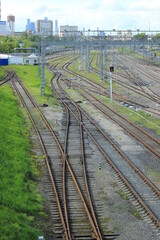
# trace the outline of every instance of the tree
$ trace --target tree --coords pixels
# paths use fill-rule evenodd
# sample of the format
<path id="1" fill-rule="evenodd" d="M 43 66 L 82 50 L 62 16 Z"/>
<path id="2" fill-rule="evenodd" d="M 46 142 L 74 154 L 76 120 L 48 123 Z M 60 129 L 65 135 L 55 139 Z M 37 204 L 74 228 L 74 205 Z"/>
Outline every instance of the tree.
<path id="1" fill-rule="evenodd" d="M 145 33 L 141 33 L 136 35 L 135 34 L 134 39 L 141 41 L 147 40 L 147 35 Z"/>

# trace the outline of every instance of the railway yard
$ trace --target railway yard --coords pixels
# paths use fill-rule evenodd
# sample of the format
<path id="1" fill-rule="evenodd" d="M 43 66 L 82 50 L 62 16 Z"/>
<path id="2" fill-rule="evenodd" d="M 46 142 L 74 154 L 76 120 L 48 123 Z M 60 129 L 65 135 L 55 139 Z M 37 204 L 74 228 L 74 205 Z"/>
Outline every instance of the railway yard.
<path id="1" fill-rule="evenodd" d="M 100 61 L 98 51 L 91 51 L 90 73 L 86 72 L 84 58 L 81 71 L 79 65 L 80 60 L 77 52 L 74 63 L 72 53 L 68 52 L 54 54 L 46 58 L 46 65 L 52 76 L 50 87 L 53 95 L 58 101 L 58 106 L 47 103 L 39 104 L 36 100 L 36 94 L 32 94 L 18 74 L 8 69 L 7 74 L 0 82 L 0 90 L 6 84 L 10 85 L 20 102 L 32 124 L 31 139 L 33 143 L 32 151 L 36 153 L 42 173 L 38 185 L 38 190 L 44 198 L 44 209 L 49 218 L 49 231 L 44 233 L 45 240 L 59 239 L 78 240 L 101 239 L 136 240 L 160 240 L 160 66 L 146 62 L 130 54 L 125 54 L 111 49 L 107 54 L 107 62 L 108 70 L 104 79 L 100 81 Z M 109 69 L 113 65 L 116 70 L 112 73 L 113 93 L 110 92 Z M 113 98 L 111 103 L 111 93 Z"/>

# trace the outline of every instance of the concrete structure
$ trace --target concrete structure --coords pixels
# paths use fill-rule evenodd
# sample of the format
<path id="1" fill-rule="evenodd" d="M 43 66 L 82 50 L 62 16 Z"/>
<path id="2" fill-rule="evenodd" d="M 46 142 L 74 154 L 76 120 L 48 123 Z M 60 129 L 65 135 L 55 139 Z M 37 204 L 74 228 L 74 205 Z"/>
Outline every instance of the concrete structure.
<path id="1" fill-rule="evenodd" d="M 37 35 L 41 35 L 45 37 L 48 36 L 53 35 L 53 21 L 49 20 L 46 18 L 43 20 L 37 20 L 35 24 L 36 32 Z"/>
<path id="2" fill-rule="evenodd" d="M 24 64 L 34 65 L 38 65 L 39 63 L 39 57 L 37 55 L 33 54 L 31 54 L 31 55 L 24 58 Z"/>
<path id="3" fill-rule="evenodd" d="M 36 32 L 35 27 L 35 23 L 30 21 L 30 19 L 27 19 L 27 24 L 25 28 L 25 29 L 28 33 L 32 32 L 34 35 Z"/>
<path id="4" fill-rule="evenodd" d="M 14 35 L 15 31 L 15 16 L 11 15 L 10 15 L 8 16 L 7 17 L 7 35 Z"/>
<path id="5" fill-rule="evenodd" d="M 60 26 L 60 36 L 63 37 L 74 37 L 79 35 L 78 28 L 78 26 L 72 26 L 66 25 L 64 26 Z"/>
<path id="6" fill-rule="evenodd" d="M 0 35 L 7 35 L 7 25 L 6 21 L 0 21 Z"/>

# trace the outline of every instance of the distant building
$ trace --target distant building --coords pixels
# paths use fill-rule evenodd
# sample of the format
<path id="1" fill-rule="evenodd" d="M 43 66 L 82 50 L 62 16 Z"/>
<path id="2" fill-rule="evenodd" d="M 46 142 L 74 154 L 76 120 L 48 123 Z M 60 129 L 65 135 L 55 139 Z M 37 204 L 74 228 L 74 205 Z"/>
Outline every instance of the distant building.
<path id="1" fill-rule="evenodd" d="M 15 16 L 11 15 L 10 15 L 8 16 L 7 17 L 7 35 L 14 35 L 15 31 Z"/>
<path id="2" fill-rule="evenodd" d="M 126 38 L 127 40 L 131 40 L 132 38 L 132 30 L 126 30 Z"/>
<path id="3" fill-rule="evenodd" d="M 118 30 L 117 33 L 117 38 L 118 40 L 122 40 L 122 30 Z"/>
<path id="4" fill-rule="evenodd" d="M 104 37 L 106 35 L 104 31 L 100 30 L 97 31 L 97 36 Z"/>
<path id="5" fill-rule="evenodd" d="M 0 35 L 7 35 L 7 22 L 5 21 L 0 21 Z"/>
<path id="6" fill-rule="evenodd" d="M 53 35 L 53 21 L 49 20 L 46 18 L 43 20 L 37 20 L 35 24 L 36 32 L 37 35 L 42 35 L 46 37 L 47 36 Z"/>
<path id="7" fill-rule="evenodd" d="M 31 56 L 26 56 L 24 59 L 24 64 L 34 65 L 38 65 L 39 63 L 39 57 L 37 55 L 33 54 L 29 55 Z"/>
<path id="8" fill-rule="evenodd" d="M 30 21 L 30 19 L 27 19 L 27 24 L 25 28 L 25 30 L 29 33 L 31 33 L 35 34 L 36 32 L 35 27 L 35 23 Z"/>
<path id="9" fill-rule="evenodd" d="M 78 26 L 72 26 L 67 25 L 63 26 L 60 26 L 60 36 L 63 37 L 72 37 L 80 35 L 79 34 L 78 30 Z"/>
<path id="10" fill-rule="evenodd" d="M 58 20 L 55 20 L 55 35 L 59 35 Z"/>

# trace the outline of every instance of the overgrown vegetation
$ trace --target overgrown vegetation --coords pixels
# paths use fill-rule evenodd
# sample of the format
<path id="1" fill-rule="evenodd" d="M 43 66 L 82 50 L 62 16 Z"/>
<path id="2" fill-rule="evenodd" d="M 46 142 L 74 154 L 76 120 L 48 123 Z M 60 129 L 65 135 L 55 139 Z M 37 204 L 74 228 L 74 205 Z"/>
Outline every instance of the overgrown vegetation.
<path id="1" fill-rule="evenodd" d="M 19 43 L 17 38 L 8 36 L 2 36 L 4 37 L 0 37 L 0 53 L 5 53 L 9 54 L 9 53 L 13 52 L 14 48 L 19 47 Z"/>
<path id="2" fill-rule="evenodd" d="M 0 104 L 1 108 L 0 115 L 0 170 L 0 209 L 0 240 L 14 240 L 12 239 L 20 240 L 37 239 L 38 235 L 42 234 L 40 230 L 38 230 L 39 226 L 37 221 L 35 221 L 35 217 L 41 219 L 42 215 L 44 217 L 42 200 L 35 187 L 35 182 L 38 176 L 38 172 L 30 152 L 31 145 L 29 139 L 29 126 L 24 119 L 24 113 L 19 110 L 19 105 L 9 86 L 5 86 L 0 89 Z"/>
<path id="3" fill-rule="evenodd" d="M 4 68 L 0 67 L 0 80 L 5 77 L 6 74 Z"/>
<path id="4" fill-rule="evenodd" d="M 31 47 L 35 47 L 37 45 L 39 37 L 36 35 L 28 35 L 27 32 L 23 32 L 21 37 L 5 36 L 1 36 L 0 39 L 0 53 L 6 53 L 8 54 L 14 52 L 14 48 L 16 48 L 20 47 L 20 43 L 21 43 L 23 48 Z"/>

